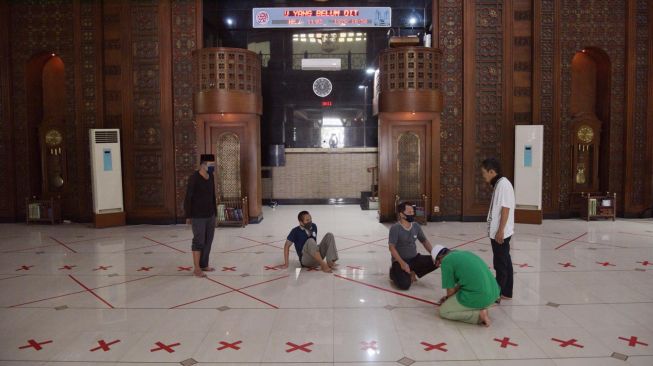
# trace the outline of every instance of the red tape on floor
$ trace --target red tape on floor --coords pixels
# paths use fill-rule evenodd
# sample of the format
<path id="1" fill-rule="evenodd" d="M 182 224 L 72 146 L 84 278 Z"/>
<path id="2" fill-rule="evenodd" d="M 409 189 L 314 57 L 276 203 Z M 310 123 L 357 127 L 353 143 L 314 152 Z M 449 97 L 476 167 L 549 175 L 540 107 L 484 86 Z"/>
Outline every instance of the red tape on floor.
<path id="1" fill-rule="evenodd" d="M 300 350 L 307 353 L 313 352 L 308 347 L 314 344 L 313 342 L 310 342 L 300 345 L 295 344 L 291 342 L 287 342 L 286 345 L 290 346 L 291 348 L 286 350 L 287 353 L 293 352 L 299 350 Z"/>
<path id="2" fill-rule="evenodd" d="M 180 343 L 175 343 L 168 345 L 165 344 L 159 341 L 154 344 L 158 346 L 158 348 L 154 348 L 150 350 L 150 352 L 154 352 L 162 350 L 164 350 L 169 353 L 173 353 L 176 351 L 172 348 L 180 345 Z"/>
<path id="3" fill-rule="evenodd" d="M 506 337 L 504 337 L 504 338 L 500 340 L 501 339 L 494 338 L 494 341 L 496 341 L 500 343 L 500 347 L 503 348 L 507 348 L 508 345 L 516 347 L 519 345 L 510 341 L 510 338 Z"/>
<path id="4" fill-rule="evenodd" d="M 22 349 L 33 348 L 37 351 L 39 351 L 44 347 L 40 347 L 43 345 L 53 343 L 52 339 L 47 341 L 42 342 L 38 342 L 33 339 L 27 340 L 28 344 L 27 345 L 19 347 L 19 349 Z"/>
<path id="5" fill-rule="evenodd" d="M 431 344 L 423 341 L 420 343 L 425 346 L 424 350 L 427 351 L 438 350 L 444 352 L 448 352 L 448 350 L 444 348 L 444 347 L 448 344 L 443 342 L 441 343 L 435 344 Z"/>
<path id="6" fill-rule="evenodd" d="M 579 348 L 584 348 L 584 346 L 576 343 L 578 341 L 575 339 L 571 339 L 566 341 L 555 338 L 551 338 L 552 341 L 559 342 L 560 344 L 559 346 L 563 348 L 565 348 L 569 346 L 573 346 Z"/>
<path id="7" fill-rule="evenodd" d="M 356 283 L 383 291 L 395 294 L 396 295 L 412 299 L 418 301 L 426 303 L 437 306 L 439 306 L 439 304 L 435 302 L 420 298 L 402 293 L 395 291 L 390 290 L 377 286 L 366 283 L 348 278 L 340 275 L 334 274 L 334 276 L 348 281 Z"/>
<path id="8" fill-rule="evenodd" d="M 240 350 L 242 348 L 237 346 L 237 345 L 242 343 L 242 341 L 238 341 L 231 343 L 230 343 L 223 341 L 218 342 L 223 346 L 216 349 L 219 350 L 219 351 L 227 349 L 227 348 L 236 350 Z"/>
<path id="9" fill-rule="evenodd" d="M 105 352 L 109 351 L 110 350 L 110 346 L 120 342 L 120 340 L 115 340 L 108 343 L 107 343 L 103 340 L 99 340 L 101 341 L 98 341 L 99 346 L 90 350 L 90 352 L 94 352 L 101 349 Z"/>

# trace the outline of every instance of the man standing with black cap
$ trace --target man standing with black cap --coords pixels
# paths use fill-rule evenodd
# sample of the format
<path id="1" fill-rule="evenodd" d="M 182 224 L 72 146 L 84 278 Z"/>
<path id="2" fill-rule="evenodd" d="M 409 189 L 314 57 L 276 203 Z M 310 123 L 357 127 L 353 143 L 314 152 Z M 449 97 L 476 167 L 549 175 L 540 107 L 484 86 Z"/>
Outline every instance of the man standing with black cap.
<path id="1" fill-rule="evenodd" d="M 214 268 L 209 267 L 209 257 L 216 224 L 216 203 L 215 186 L 213 173 L 215 168 L 215 156 L 207 153 L 200 156 L 200 168 L 189 177 L 187 190 L 184 204 L 185 214 L 187 218 L 186 223 L 192 225 L 193 238 L 192 243 L 192 247 L 194 267 L 194 275 L 198 277 L 206 277 L 205 271 L 214 271 Z"/>

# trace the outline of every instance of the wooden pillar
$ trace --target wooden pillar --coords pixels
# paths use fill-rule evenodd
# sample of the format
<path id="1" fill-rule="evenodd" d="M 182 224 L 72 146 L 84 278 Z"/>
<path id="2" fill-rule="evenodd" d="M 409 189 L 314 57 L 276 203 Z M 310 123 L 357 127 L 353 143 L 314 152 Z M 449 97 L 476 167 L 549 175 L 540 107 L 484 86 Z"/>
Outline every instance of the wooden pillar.
<path id="1" fill-rule="evenodd" d="M 194 112 L 197 125 L 198 154 L 207 153 L 216 154 L 216 139 L 224 133 L 232 133 L 238 136 L 240 143 L 240 190 L 242 198 L 247 197 L 250 222 L 259 222 L 263 219 L 262 206 L 260 135 L 260 118 L 262 111 L 261 80 L 261 63 L 258 54 L 244 49 L 226 48 L 204 48 L 194 52 L 195 74 Z"/>
<path id="2" fill-rule="evenodd" d="M 440 92 L 440 77 L 439 73 L 441 53 L 438 49 L 421 47 L 399 47 L 384 50 L 380 55 L 379 134 L 379 217 L 382 222 L 395 220 L 395 202 L 398 195 L 400 200 L 421 201 L 426 219 L 430 219 L 434 211 L 433 202 L 439 202 L 440 172 L 440 113 L 442 109 L 442 96 Z M 414 145 L 404 149 L 404 137 L 413 141 Z"/>

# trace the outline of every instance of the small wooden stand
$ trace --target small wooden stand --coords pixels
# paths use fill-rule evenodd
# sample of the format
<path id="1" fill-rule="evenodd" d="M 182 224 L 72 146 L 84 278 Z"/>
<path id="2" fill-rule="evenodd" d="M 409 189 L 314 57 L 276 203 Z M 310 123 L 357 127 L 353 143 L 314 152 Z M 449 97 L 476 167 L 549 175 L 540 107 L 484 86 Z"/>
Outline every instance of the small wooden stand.
<path id="1" fill-rule="evenodd" d="M 61 223 L 61 214 L 60 201 L 54 198 L 46 199 L 38 199 L 34 198 L 26 198 L 26 223 L 28 224 L 33 223 L 48 222 L 52 224 Z"/>
<path id="2" fill-rule="evenodd" d="M 609 192 L 605 194 L 590 194 L 592 193 L 583 194 L 586 200 L 586 204 L 585 219 L 588 221 L 599 218 L 610 218 L 615 222 L 616 214 L 616 193 L 610 194 Z"/>
<path id="3" fill-rule="evenodd" d="M 244 227 L 249 223 L 248 198 L 244 197 L 245 198 L 227 198 L 219 199 L 217 203 L 217 219 L 216 217 L 217 226 L 227 226 Z"/>

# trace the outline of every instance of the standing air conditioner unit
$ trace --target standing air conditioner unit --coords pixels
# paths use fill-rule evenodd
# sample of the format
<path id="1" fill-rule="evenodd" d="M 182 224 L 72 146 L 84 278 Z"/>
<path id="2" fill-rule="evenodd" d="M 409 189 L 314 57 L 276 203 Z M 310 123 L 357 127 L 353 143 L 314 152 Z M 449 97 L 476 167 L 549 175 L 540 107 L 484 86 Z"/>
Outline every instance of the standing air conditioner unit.
<path id="1" fill-rule="evenodd" d="M 125 215 L 123 203 L 123 189 L 122 182 L 120 132 L 119 129 L 90 129 L 90 148 L 92 179 L 94 218 L 95 227 L 105 227 L 125 225 Z"/>

